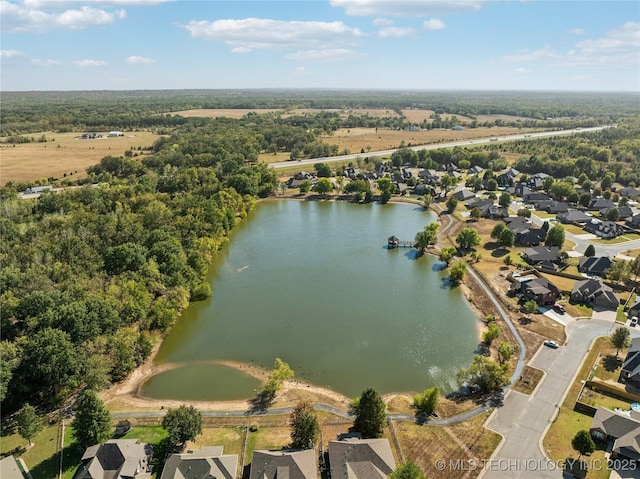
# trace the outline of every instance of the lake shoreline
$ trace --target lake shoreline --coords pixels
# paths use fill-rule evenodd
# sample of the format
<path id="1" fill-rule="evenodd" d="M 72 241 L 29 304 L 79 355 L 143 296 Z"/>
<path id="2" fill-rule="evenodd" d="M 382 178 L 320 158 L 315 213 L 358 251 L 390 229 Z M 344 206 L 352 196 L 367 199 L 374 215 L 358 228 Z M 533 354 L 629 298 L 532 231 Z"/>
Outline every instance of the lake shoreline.
<path id="1" fill-rule="evenodd" d="M 248 399 L 225 401 L 210 401 L 157 399 L 145 396 L 142 392 L 143 385 L 152 377 L 162 373 L 192 363 L 172 363 L 156 364 L 155 359 L 164 339 L 153 347 L 152 353 L 142 365 L 137 368 L 122 382 L 113 386 L 100 394 L 107 403 L 119 403 L 119 407 L 127 405 L 135 409 L 159 409 L 176 407 L 182 404 L 191 404 L 203 410 L 236 411 L 248 410 Z M 316 398 L 316 402 L 324 402 L 347 409 L 350 398 L 327 387 L 322 387 L 300 380 L 287 381 L 282 391 L 278 393 L 274 405 L 285 405 L 289 398 L 302 394 Z M 215 360 L 210 363 L 230 367 L 263 381 L 269 371 L 255 365 L 238 361 Z M 266 198 L 258 201 L 292 200 L 301 201 L 352 202 L 352 197 L 334 195 L 326 197 L 316 195 L 311 197 L 279 196 Z M 480 319 L 484 316 L 470 299 L 472 295 L 471 289 L 463 282 L 460 286 L 466 303 L 477 318 L 476 334 L 479 341 L 483 324 Z M 393 198 L 389 203 L 423 205 L 419 200 L 410 198 Z M 402 397 L 411 400 L 415 392 L 390 392 L 383 395 L 387 398 Z M 441 220 L 436 211 L 437 222 L 442 224 Z M 438 257 L 433 250 L 429 254 Z"/>

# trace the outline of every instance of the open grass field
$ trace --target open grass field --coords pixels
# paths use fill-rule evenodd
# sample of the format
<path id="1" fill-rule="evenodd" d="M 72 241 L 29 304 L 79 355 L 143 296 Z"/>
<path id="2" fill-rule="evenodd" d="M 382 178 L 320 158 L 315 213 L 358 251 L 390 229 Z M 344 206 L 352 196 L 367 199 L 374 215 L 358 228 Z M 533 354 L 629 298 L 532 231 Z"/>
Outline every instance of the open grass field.
<path id="1" fill-rule="evenodd" d="M 325 143 L 338 145 L 340 151 L 345 150 L 355 153 L 362 151 L 375 151 L 398 148 L 403 141 L 405 145 L 417 145 L 447 142 L 513 134 L 523 131 L 517 128 L 485 128 L 467 129 L 458 131 L 450 130 L 434 130 L 414 131 L 385 129 L 363 128 L 339 129 L 331 135 L 320 137 Z"/>
<path id="2" fill-rule="evenodd" d="M 44 132 L 48 141 L 44 143 L 34 142 L 13 145 L 4 143 L 0 145 L 0 184 L 4 184 L 9 181 L 20 182 L 34 181 L 41 178 L 63 178 L 65 174 L 72 179 L 86 176 L 85 171 L 87 167 L 97 164 L 105 156 L 122 156 L 126 150 L 150 147 L 160 137 L 150 132 L 126 132 L 124 137 L 106 137 L 99 139 L 78 139 L 79 132 L 62 133 Z M 34 134 L 36 140 L 43 134 Z"/>

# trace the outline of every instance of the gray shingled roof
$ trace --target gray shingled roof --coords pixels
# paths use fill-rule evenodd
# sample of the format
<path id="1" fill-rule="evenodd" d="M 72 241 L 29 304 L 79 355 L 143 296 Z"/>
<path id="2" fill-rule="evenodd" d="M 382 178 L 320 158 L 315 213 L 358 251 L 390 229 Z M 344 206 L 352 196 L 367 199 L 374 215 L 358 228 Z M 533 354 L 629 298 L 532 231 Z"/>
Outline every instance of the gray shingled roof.
<path id="1" fill-rule="evenodd" d="M 166 461 L 161 478 L 162 479 L 235 479 L 237 471 L 238 455 L 223 455 L 223 446 L 211 446 L 184 454 L 174 454 Z"/>
<path id="2" fill-rule="evenodd" d="M 253 452 L 250 471 L 250 479 L 317 479 L 317 471 L 315 451 L 311 449 L 298 451 L 273 451 L 257 450 Z"/>
<path id="3" fill-rule="evenodd" d="M 101 445 L 95 445 L 87 448 L 82 458 L 84 469 L 78 474 L 77 479 L 89 479 L 134 478 L 141 473 L 146 471 L 148 458 L 148 446 L 145 444 L 139 444 L 136 439 L 119 439 L 117 440 L 110 440 L 106 443 Z"/>
<path id="4" fill-rule="evenodd" d="M 385 479 L 395 469 L 396 465 L 389 443 L 387 439 L 349 439 L 341 441 L 330 441 L 328 449 L 331 474 L 332 479 Z"/>
<path id="5" fill-rule="evenodd" d="M 617 439 L 622 437 L 633 431 L 640 434 L 640 422 L 630 417 L 602 407 L 598 407 L 595 415 L 592 421 L 591 429 L 600 431 L 607 435 Z"/>

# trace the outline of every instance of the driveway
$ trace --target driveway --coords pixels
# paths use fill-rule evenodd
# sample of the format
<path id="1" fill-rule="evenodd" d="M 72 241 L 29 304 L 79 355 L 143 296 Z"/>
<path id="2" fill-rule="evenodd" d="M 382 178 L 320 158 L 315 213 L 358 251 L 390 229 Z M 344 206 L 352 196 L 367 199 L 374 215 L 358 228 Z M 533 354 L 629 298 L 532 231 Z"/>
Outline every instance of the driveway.
<path id="1" fill-rule="evenodd" d="M 564 346 L 554 349 L 542 346 L 530 361 L 531 366 L 542 370 L 546 373 L 534 394 L 530 396 L 510 391 L 503 404 L 486 423 L 486 427 L 502 435 L 505 439 L 493 458 L 487 465 L 481 477 L 488 479 L 519 479 L 562 478 L 562 471 L 555 467 L 554 463 L 548 461 L 541 447 L 541 442 L 557 413 L 559 406 L 562 402 L 594 339 L 600 336 L 611 334 L 616 325 L 608 321 L 592 320 L 571 321 L 566 327 L 567 341 Z M 640 337 L 640 331 L 632 330 L 631 337 Z"/>
<path id="2" fill-rule="evenodd" d="M 595 306 L 593 310 L 592 315 L 592 319 L 595 319 L 612 322 L 615 322 L 617 315 L 617 311 L 615 310 L 607 309 Z"/>
<path id="3" fill-rule="evenodd" d="M 560 314 L 555 311 L 551 308 L 539 307 L 539 311 L 545 316 L 564 326 L 566 326 L 575 319 L 575 318 L 567 314 Z"/>

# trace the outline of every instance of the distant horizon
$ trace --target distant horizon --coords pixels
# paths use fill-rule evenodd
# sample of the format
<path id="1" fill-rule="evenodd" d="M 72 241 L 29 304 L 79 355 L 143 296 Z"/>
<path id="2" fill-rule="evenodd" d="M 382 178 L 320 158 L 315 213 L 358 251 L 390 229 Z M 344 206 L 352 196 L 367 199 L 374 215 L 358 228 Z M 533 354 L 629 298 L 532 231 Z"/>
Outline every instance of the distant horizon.
<path id="1" fill-rule="evenodd" d="M 153 0 L 1 0 L 0 5 L 0 90 L 8 92 L 126 91 L 294 89 L 400 91 L 530 91 L 553 92 L 640 92 L 640 9 L 634 0 L 521 1 L 469 0 L 261 0 L 233 1 Z"/>
<path id="2" fill-rule="evenodd" d="M 458 92 L 469 93 L 533 93 L 588 94 L 596 93 L 615 94 L 630 94 L 640 96 L 640 90 L 544 90 L 490 89 L 470 89 L 458 88 L 454 89 L 438 88 L 425 89 L 415 88 L 369 88 L 329 87 L 325 88 L 319 87 L 262 87 L 234 88 L 147 88 L 125 89 L 82 89 L 60 90 L 4 90 L 0 89 L 0 93 L 63 93 L 120 92 L 142 92 L 203 91 L 284 91 L 311 91 L 322 92 L 326 91 L 381 92 L 404 92 L 421 93 L 435 92 L 452 93 Z"/>

